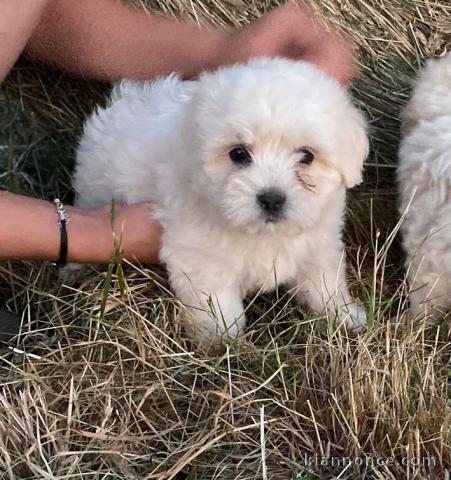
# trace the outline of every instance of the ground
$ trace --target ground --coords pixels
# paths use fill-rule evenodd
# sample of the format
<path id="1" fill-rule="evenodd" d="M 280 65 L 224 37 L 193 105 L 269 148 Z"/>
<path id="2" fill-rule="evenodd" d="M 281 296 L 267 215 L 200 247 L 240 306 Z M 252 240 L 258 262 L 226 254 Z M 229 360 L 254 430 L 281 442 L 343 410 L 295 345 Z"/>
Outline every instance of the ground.
<path id="1" fill-rule="evenodd" d="M 317 319 L 295 305 L 288 290 L 248 299 L 250 324 L 242 338 L 212 352 L 198 351 L 186 338 L 178 323 L 179 307 L 171 292 L 163 269 L 126 266 L 124 276 L 107 268 L 94 270 L 76 287 L 60 286 L 53 266 L 27 263 L 0 263 L 0 305 L 23 315 L 22 333 L 14 351 L 3 349 L 0 359 L 0 475 L 6 479 L 145 479 L 427 479 L 449 478 L 451 459 L 451 344 L 448 324 L 429 329 L 423 321 L 410 325 L 400 321 L 406 290 L 397 226 L 395 173 L 400 111 L 406 102 L 414 76 L 426 57 L 444 54 L 451 46 L 451 3 L 447 0 L 316 0 L 316 7 L 346 30 L 359 42 L 363 74 L 354 87 L 355 98 L 369 116 L 373 151 L 366 165 L 365 183 L 351 194 L 345 239 L 352 266 L 348 273 L 354 292 L 362 299 L 369 315 L 368 332 L 356 338 L 334 328 L 331 320 Z M 83 119 L 110 87 L 73 79 L 22 60 L 0 89 L 0 187 L 43 198 L 61 197 L 71 201 L 70 178 L 74 149 Z M 207 19 L 223 26 L 243 24 L 276 4 L 265 0 L 158 0 L 146 2 L 151 9 L 181 18 Z"/>

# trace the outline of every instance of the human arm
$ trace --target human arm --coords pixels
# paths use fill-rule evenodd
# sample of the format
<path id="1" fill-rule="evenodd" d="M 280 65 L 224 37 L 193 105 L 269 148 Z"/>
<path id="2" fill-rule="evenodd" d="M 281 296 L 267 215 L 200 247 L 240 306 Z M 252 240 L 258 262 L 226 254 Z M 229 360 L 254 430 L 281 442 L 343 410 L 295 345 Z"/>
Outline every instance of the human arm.
<path id="1" fill-rule="evenodd" d="M 159 223 L 152 219 L 152 207 L 145 203 L 131 205 L 119 205 L 115 207 L 114 224 L 112 228 L 111 207 L 104 207 L 96 210 L 86 211 L 67 206 L 66 210 L 72 220 L 67 224 L 68 240 L 68 261 L 79 263 L 109 263 L 114 251 L 114 232 L 120 244 L 123 257 L 129 260 L 150 263 L 158 263 L 158 256 L 160 229 Z M 0 260 L 44 260 L 57 261 L 60 249 L 60 232 L 55 207 L 53 203 L 0 191 Z"/>
<path id="2" fill-rule="evenodd" d="M 114 0 L 48 0 L 39 22 L 28 44 L 27 53 L 33 58 L 88 77 L 110 80 L 123 78 L 148 79 L 175 71 L 187 77 L 196 76 L 200 71 L 238 62 L 243 62 L 254 56 L 285 56 L 311 61 L 343 83 L 348 83 L 355 75 L 354 52 L 349 41 L 343 39 L 338 33 L 326 30 L 320 22 L 303 2 L 291 2 L 273 10 L 244 28 L 227 31 L 220 28 L 200 28 L 193 24 L 171 21 L 147 14 L 142 9 L 130 8 Z"/>

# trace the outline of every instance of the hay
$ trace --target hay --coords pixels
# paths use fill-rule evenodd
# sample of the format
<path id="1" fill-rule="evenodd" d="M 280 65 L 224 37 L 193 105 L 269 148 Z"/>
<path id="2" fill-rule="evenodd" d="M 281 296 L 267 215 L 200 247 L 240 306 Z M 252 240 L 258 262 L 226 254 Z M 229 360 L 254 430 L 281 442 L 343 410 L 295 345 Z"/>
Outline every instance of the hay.
<path id="1" fill-rule="evenodd" d="M 0 359 L 0 474 L 7 479 L 37 478 L 206 479 L 300 479 L 333 478 L 352 479 L 443 478 L 451 462 L 449 367 L 451 348 L 447 328 L 428 330 L 423 324 L 404 327 L 397 320 L 406 299 L 398 240 L 392 233 L 396 225 L 394 173 L 399 132 L 399 113 L 409 94 L 410 83 L 426 57 L 444 53 L 451 45 L 451 5 L 449 1 L 419 0 L 317 0 L 314 5 L 353 36 L 361 47 L 362 75 L 355 87 L 355 95 L 371 122 L 372 152 L 366 168 L 366 184 L 352 194 L 346 239 L 352 265 L 349 273 L 354 290 L 364 300 L 370 319 L 370 332 L 359 338 L 348 337 L 326 322 L 317 322 L 292 303 L 290 291 L 249 300 L 249 326 L 241 340 L 210 353 L 195 351 L 177 324 L 178 305 L 171 294 L 163 271 L 128 267 L 124 293 L 115 279 L 107 295 L 105 313 L 99 314 L 104 295 L 104 270 L 93 271 L 77 288 L 60 287 L 51 267 L 25 263 L 0 265 L 0 297 L 12 311 L 24 312 L 22 334 L 13 351 L 4 352 Z M 103 96 L 107 86 L 70 79 L 22 60 L 0 90 L 0 185 L 11 190 L 46 198 L 56 195 L 70 200 L 70 177 L 75 141 L 84 117 Z M 231 26 L 245 23 L 276 4 L 268 1 L 196 0 L 147 1 L 151 9 L 168 15 Z M 364 466 L 353 463 L 319 467 L 320 456 L 360 458 Z"/>

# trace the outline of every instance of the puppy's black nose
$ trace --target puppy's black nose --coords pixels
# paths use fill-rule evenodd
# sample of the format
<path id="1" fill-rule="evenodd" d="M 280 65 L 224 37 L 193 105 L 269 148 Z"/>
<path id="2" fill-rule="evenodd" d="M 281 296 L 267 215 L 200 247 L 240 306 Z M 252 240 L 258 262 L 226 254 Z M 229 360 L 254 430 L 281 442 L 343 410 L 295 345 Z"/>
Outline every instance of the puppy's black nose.
<path id="1" fill-rule="evenodd" d="M 264 191 L 263 191 L 257 195 L 257 201 L 259 205 L 266 214 L 272 216 L 277 216 L 282 210 L 286 202 L 286 196 L 280 190 L 274 189 L 269 189 Z"/>

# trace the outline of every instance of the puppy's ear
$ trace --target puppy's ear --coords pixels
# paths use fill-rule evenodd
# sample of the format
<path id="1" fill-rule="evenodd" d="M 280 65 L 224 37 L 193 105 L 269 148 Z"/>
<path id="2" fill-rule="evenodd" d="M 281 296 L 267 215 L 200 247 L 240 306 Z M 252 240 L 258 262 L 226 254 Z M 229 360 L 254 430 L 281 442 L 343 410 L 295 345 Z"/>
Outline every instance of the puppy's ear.
<path id="1" fill-rule="evenodd" d="M 362 182 L 362 176 L 363 164 L 369 153 L 369 144 L 366 121 L 362 113 L 357 110 L 354 110 L 343 125 L 342 148 L 340 163 L 340 169 L 346 188 L 350 188 Z"/>

